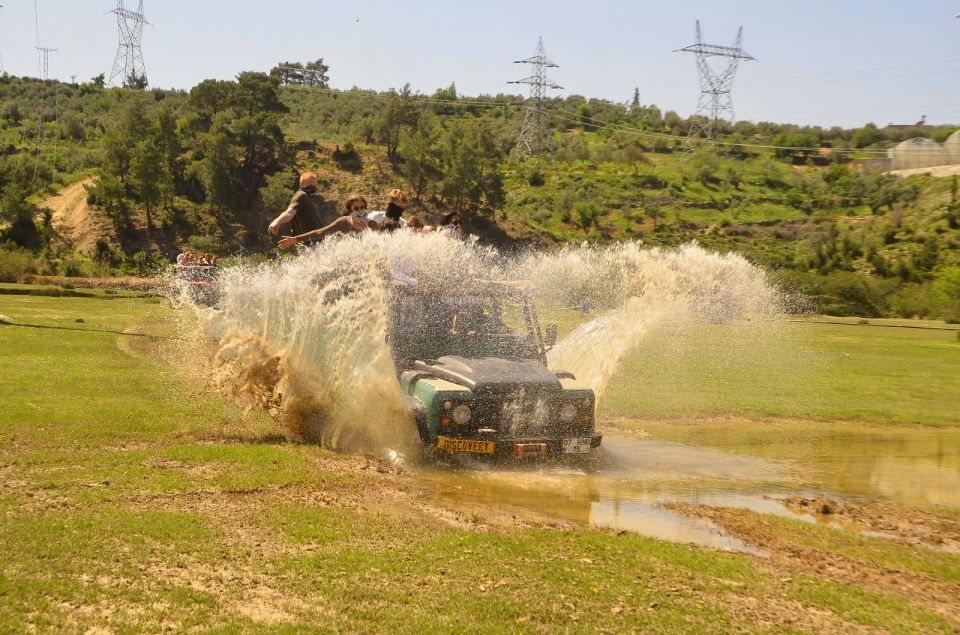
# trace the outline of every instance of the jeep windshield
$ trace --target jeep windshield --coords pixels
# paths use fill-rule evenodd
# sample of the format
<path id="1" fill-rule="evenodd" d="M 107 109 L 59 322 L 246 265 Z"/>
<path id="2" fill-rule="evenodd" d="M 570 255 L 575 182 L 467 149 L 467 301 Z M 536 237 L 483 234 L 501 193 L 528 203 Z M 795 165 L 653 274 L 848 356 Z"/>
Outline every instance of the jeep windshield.
<path id="1" fill-rule="evenodd" d="M 392 296 L 390 321 L 390 342 L 395 361 L 400 365 L 419 359 L 423 360 L 436 359 L 445 355 L 456 355 L 469 358 L 489 357 L 544 360 L 544 351 L 533 307 L 524 295 L 515 292 L 506 295 L 495 288 L 481 292 L 473 290 L 464 294 L 397 291 Z"/>

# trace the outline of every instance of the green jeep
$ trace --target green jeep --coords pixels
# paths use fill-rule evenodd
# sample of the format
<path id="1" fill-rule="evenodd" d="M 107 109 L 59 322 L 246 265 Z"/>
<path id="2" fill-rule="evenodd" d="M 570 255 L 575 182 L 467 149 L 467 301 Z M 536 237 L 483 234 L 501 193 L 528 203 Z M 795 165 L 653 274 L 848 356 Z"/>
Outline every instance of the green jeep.
<path id="1" fill-rule="evenodd" d="M 443 452 L 512 457 L 521 459 L 588 454 L 600 445 L 603 436 L 595 431 L 595 394 L 568 372 L 551 372 L 546 366 L 546 352 L 556 334 L 554 327 L 546 345 L 539 329 L 535 308 L 522 283 L 474 281 L 447 289 L 430 289 L 393 282 L 389 294 L 388 339 L 405 399 L 414 416 L 422 441 Z"/>

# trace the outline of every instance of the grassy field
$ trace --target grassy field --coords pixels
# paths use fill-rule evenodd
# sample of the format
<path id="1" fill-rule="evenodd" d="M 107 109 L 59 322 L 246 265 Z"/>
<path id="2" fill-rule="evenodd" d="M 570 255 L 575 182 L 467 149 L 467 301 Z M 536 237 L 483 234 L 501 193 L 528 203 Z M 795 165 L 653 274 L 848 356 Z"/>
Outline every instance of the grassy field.
<path id="1" fill-rule="evenodd" d="M 764 558 L 669 543 L 627 533 L 593 530 L 517 511 L 466 513 L 419 499 L 410 472 L 363 456 L 338 455 L 313 446 L 285 442 L 272 420 L 231 408 L 169 362 L 179 344 L 169 308 L 157 298 L 66 298 L 2 295 L 0 303 L 0 411 L 0 632 L 40 630 L 137 632 L 165 630 L 315 632 L 776 632 L 833 631 L 954 632 L 960 625 L 960 557 L 894 541 L 851 534 L 798 521 L 747 516 L 770 556 Z M 871 377 L 885 377 L 896 369 L 930 365 L 932 375 L 910 380 L 908 393 L 942 381 L 960 347 L 942 333 L 876 336 L 874 328 L 790 325 L 806 338 L 813 355 L 849 352 L 888 362 Z M 757 370 L 733 378 L 713 372 L 702 400 L 688 409 L 643 397 L 673 383 L 666 366 L 651 374 L 641 351 L 629 361 L 626 375 L 642 378 L 643 393 L 616 379 L 604 407 L 617 415 L 644 416 L 721 412 L 719 397 L 726 389 L 746 394 L 726 407 L 799 416 L 785 394 L 764 411 Z M 867 398 L 884 399 L 898 393 L 891 379 L 872 397 L 849 394 L 843 383 L 824 381 L 807 390 L 820 394 L 820 416 L 873 416 Z M 886 421 L 923 421 L 940 425 L 956 423 L 956 396 L 940 392 L 927 419 L 911 401 L 893 400 Z M 856 370 L 842 366 L 830 372 L 854 386 Z M 795 381 L 820 375 L 804 364 Z M 715 520 L 733 529 L 743 515 Z M 832 566 L 809 566 L 818 557 Z"/>
<path id="2" fill-rule="evenodd" d="M 912 321 L 876 320 L 862 326 L 854 320 L 831 320 L 836 323 L 786 321 L 755 325 L 695 325 L 679 333 L 656 331 L 624 360 L 622 370 L 613 380 L 603 403 L 607 415 L 664 418 L 734 414 L 756 417 L 780 417 L 951 426 L 960 424 L 960 332 L 941 323 L 913 321 L 908 325 L 938 328 L 899 328 L 885 324 L 904 324 Z"/>

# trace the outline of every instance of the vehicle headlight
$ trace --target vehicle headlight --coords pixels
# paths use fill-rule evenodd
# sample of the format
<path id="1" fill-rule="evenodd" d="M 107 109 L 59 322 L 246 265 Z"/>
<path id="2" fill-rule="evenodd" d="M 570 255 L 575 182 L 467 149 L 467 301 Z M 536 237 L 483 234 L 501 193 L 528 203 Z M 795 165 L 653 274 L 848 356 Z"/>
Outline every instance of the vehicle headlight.
<path id="1" fill-rule="evenodd" d="M 576 405 L 572 403 L 567 403 L 562 405 L 559 412 L 561 421 L 565 423 L 570 423 L 575 420 L 577 413 Z"/>
<path id="2" fill-rule="evenodd" d="M 470 421 L 472 414 L 470 407 L 465 404 L 457 404 L 452 411 L 452 418 L 454 422 L 459 425 L 465 425 Z"/>

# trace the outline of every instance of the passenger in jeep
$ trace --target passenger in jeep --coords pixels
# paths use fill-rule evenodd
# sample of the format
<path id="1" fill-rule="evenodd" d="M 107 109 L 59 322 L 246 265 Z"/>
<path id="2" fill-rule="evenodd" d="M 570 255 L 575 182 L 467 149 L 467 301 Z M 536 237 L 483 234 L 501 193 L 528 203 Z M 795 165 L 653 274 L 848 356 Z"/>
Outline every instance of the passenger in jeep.
<path id="1" fill-rule="evenodd" d="M 278 243 L 278 248 L 287 249 L 298 243 L 314 240 L 320 240 L 329 235 L 337 233 L 358 233 L 370 229 L 367 210 L 367 201 L 362 195 L 354 193 L 349 196 L 346 203 L 347 213 L 325 227 L 295 236 L 284 236 Z"/>

